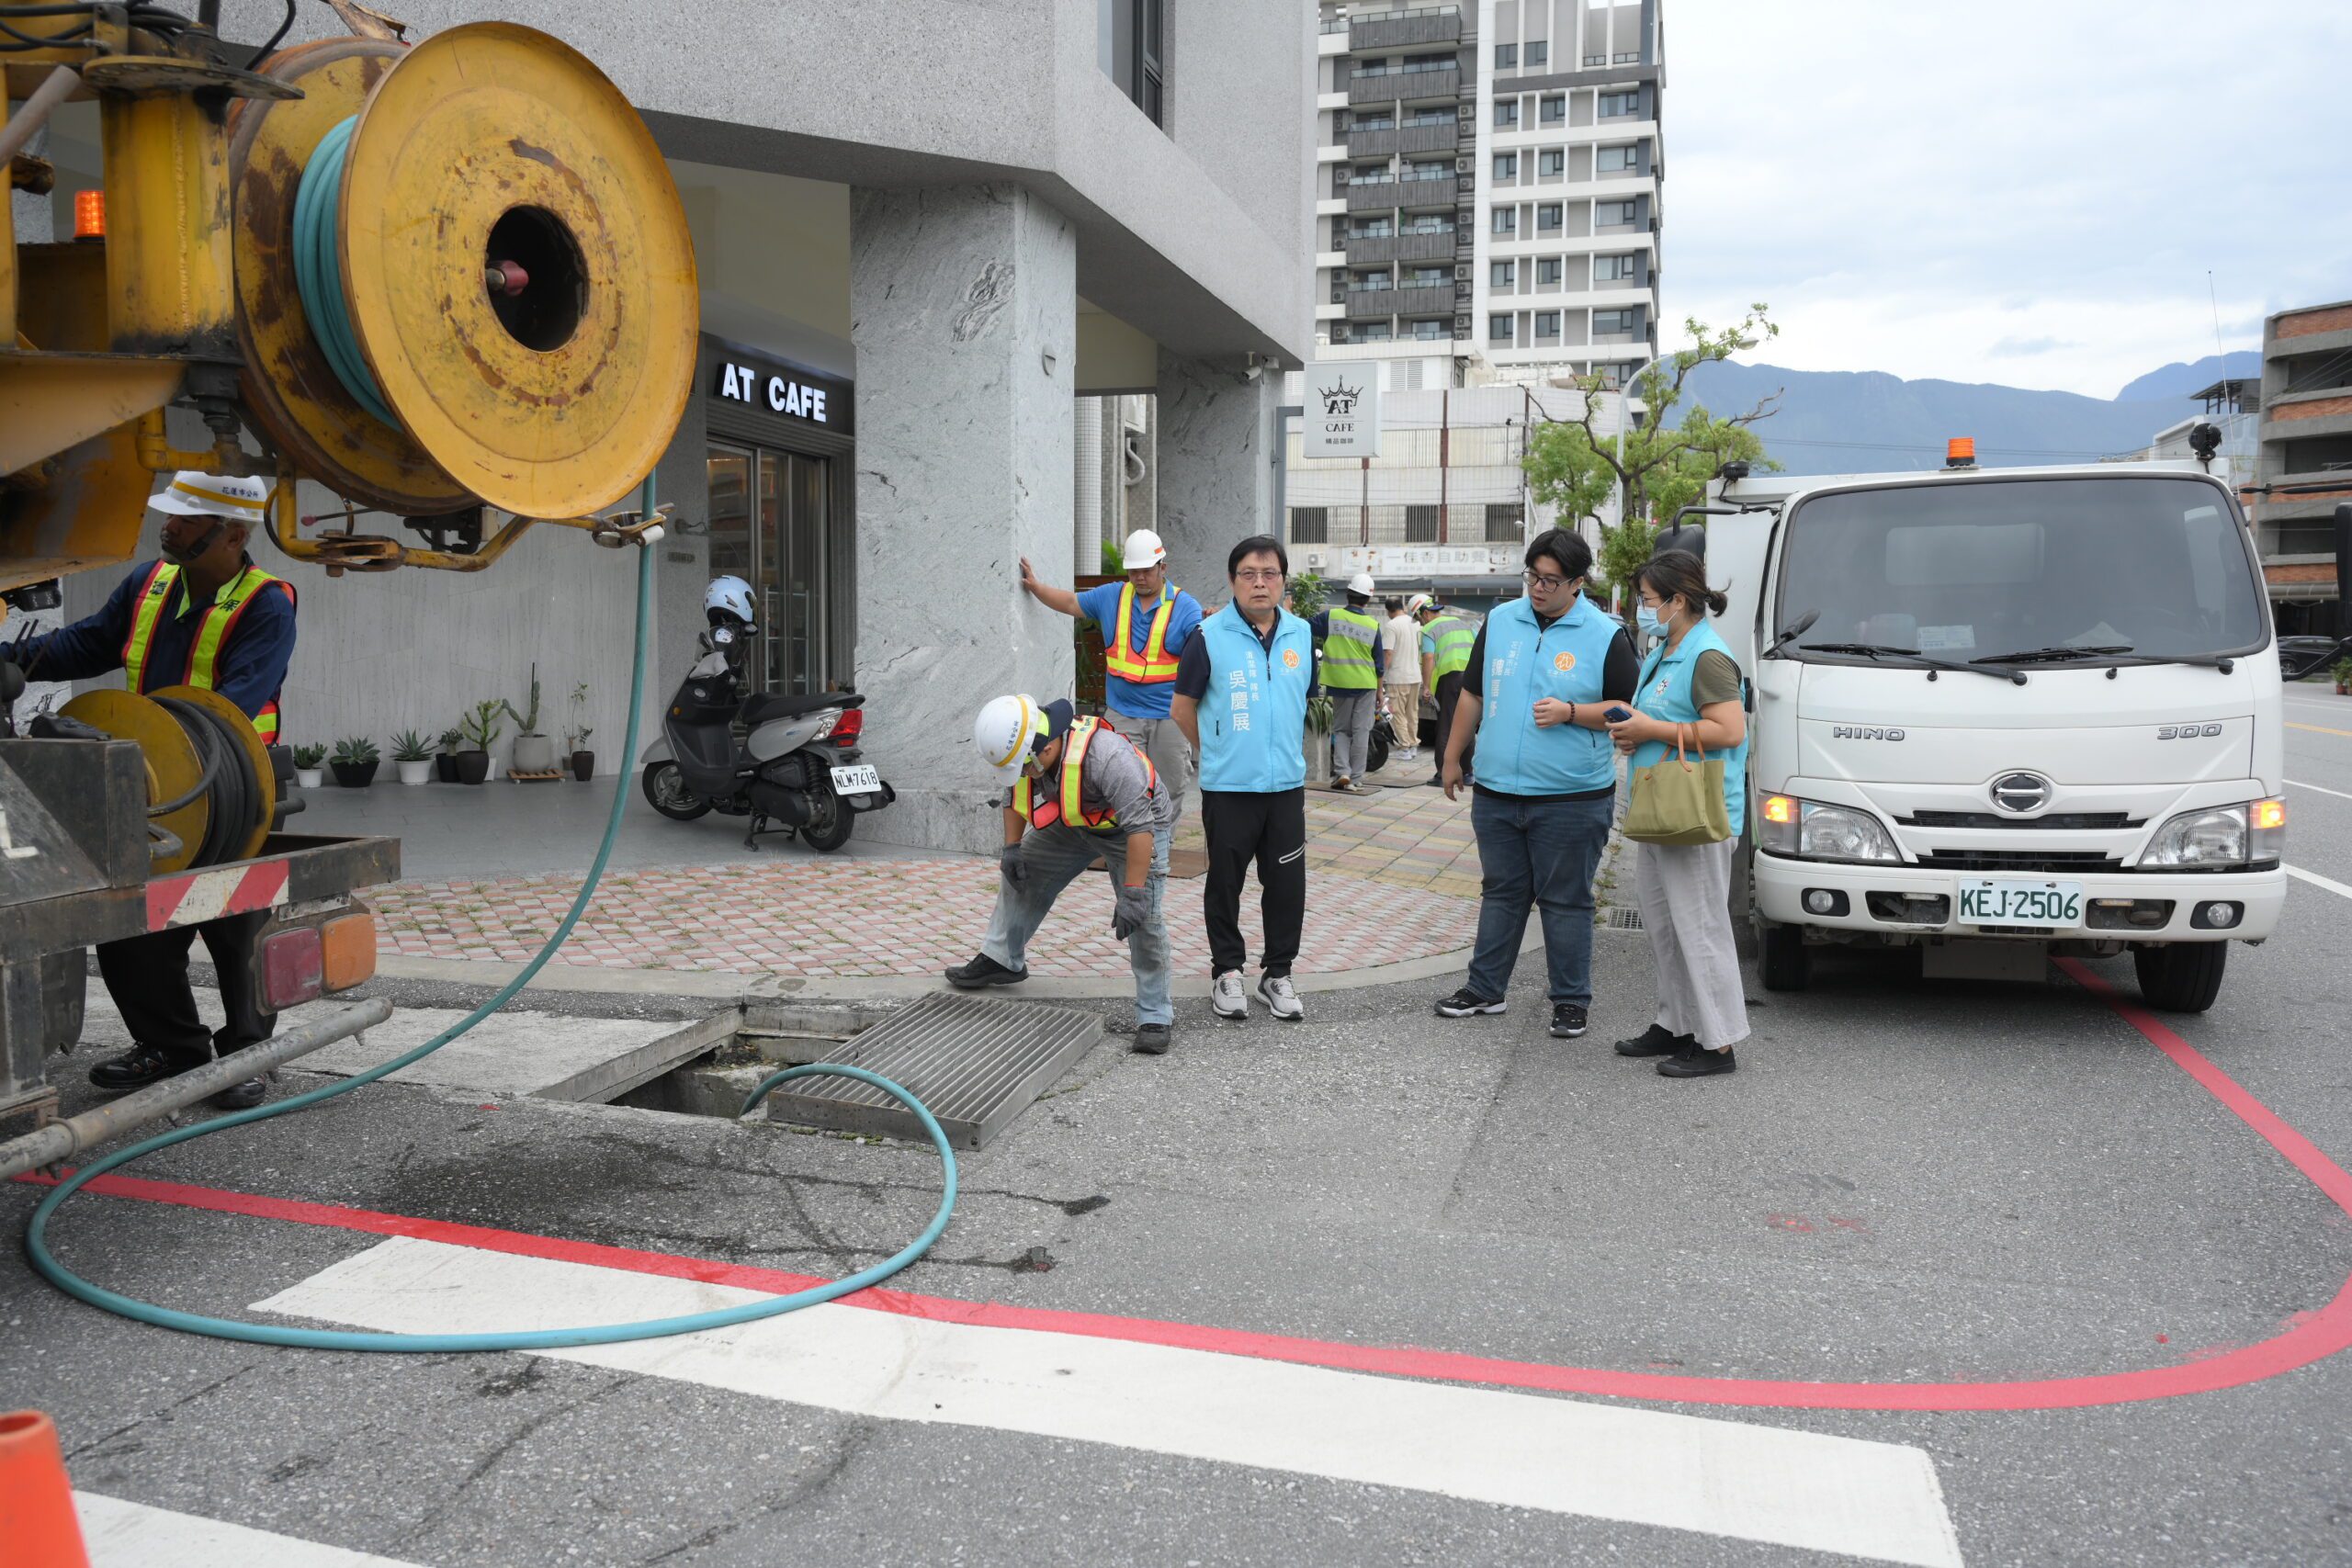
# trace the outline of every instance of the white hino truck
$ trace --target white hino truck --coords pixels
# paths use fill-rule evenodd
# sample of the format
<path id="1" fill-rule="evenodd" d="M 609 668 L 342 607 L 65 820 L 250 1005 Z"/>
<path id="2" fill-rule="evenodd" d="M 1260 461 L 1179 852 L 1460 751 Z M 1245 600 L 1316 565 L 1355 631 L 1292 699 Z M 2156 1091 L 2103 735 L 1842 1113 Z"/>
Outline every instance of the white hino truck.
<path id="1" fill-rule="evenodd" d="M 2231 942 L 2261 942 L 2276 927 L 2285 897 L 2281 676 L 2259 561 L 2235 496 L 2192 461 L 1996 470 L 1957 458 L 1941 471 L 1835 476 L 1738 475 L 1724 482 L 1704 530 L 1708 577 L 1732 602 L 1717 624 L 1750 677 L 1749 829 L 1733 898 L 1755 927 L 1762 982 L 1776 991 L 1804 988 L 1815 951 L 1833 945 L 1917 946 L 1928 976 L 2040 978 L 2051 955 L 2133 956 L 2143 997 L 2160 1009 L 2200 1012 L 2215 1000 Z"/>

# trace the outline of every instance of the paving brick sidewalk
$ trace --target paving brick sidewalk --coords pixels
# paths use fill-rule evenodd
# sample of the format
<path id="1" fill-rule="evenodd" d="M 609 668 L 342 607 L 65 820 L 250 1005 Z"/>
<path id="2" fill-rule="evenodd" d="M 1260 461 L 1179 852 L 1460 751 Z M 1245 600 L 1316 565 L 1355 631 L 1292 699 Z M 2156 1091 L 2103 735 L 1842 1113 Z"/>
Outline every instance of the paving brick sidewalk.
<path id="1" fill-rule="evenodd" d="M 567 965 L 859 977 L 930 976 L 969 956 L 985 931 L 998 881 L 994 863 L 967 856 L 831 860 L 789 845 L 759 863 L 650 867 L 609 873 L 558 963 Z M 1449 803 L 1433 788 L 1400 788 L 1356 798 L 1308 792 L 1310 895 L 1299 969 L 1312 974 L 1363 969 L 1466 947 L 1476 928 L 1478 871 L 1465 800 Z M 516 962 L 533 956 L 578 892 L 577 873 L 492 879 L 406 882 L 375 891 L 385 953 L 411 956 Z M 1124 971 L 1125 949 L 1109 936 L 1112 894 L 1099 873 L 1068 890 L 1030 949 L 1032 970 L 1050 976 L 1098 976 Z M 1178 975 L 1205 975 L 1208 964 L 1198 878 L 1170 881 L 1167 911 Z M 1243 924 L 1254 955 L 1260 942 L 1254 882 L 1243 899 Z M 1178 843 L 1200 843 L 1197 818 L 1180 829 Z"/>

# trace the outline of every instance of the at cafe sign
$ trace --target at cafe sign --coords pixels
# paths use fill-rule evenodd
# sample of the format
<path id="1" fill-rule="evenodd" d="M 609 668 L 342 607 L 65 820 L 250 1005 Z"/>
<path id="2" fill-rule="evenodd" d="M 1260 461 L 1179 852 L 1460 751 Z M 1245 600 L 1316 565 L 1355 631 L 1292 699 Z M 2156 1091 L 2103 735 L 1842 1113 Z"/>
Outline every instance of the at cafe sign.
<path id="1" fill-rule="evenodd" d="M 1305 402 L 1302 413 L 1304 457 L 1370 457 L 1378 456 L 1380 433 L 1379 366 L 1374 361 L 1310 364 L 1307 368 Z"/>
<path id="2" fill-rule="evenodd" d="M 720 361 L 716 369 L 712 395 L 769 412 L 828 426 L 842 423 L 842 411 L 836 402 L 834 388 L 798 374 L 731 359 Z"/>

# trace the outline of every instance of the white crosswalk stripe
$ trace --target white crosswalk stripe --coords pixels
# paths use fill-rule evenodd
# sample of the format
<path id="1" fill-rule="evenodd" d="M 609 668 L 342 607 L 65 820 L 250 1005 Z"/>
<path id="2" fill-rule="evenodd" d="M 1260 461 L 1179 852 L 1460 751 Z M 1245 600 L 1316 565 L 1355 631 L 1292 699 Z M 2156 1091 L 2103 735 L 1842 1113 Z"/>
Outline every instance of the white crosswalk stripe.
<path id="1" fill-rule="evenodd" d="M 77 1490 L 74 1500 L 91 1568 L 418 1568 L 413 1563 Z"/>

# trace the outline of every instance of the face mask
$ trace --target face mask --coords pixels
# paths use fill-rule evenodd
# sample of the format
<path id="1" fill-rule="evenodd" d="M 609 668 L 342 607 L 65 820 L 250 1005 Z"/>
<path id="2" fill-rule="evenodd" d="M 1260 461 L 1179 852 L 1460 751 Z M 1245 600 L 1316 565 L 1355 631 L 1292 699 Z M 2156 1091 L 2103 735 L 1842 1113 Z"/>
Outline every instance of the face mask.
<path id="1" fill-rule="evenodd" d="M 167 542 L 161 547 L 161 552 L 166 560 L 176 566 L 187 567 L 209 550 L 221 534 L 223 525 L 216 521 L 198 538 L 175 549 Z"/>
<path id="2" fill-rule="evenodd" d="M 1645 604 L 1639 607 L 1637 614 L 1637 626 L 1646 635 L 1657 637 L 1668 636 L 1669 628 L 1665 619 L 1657 608 Z"/>

